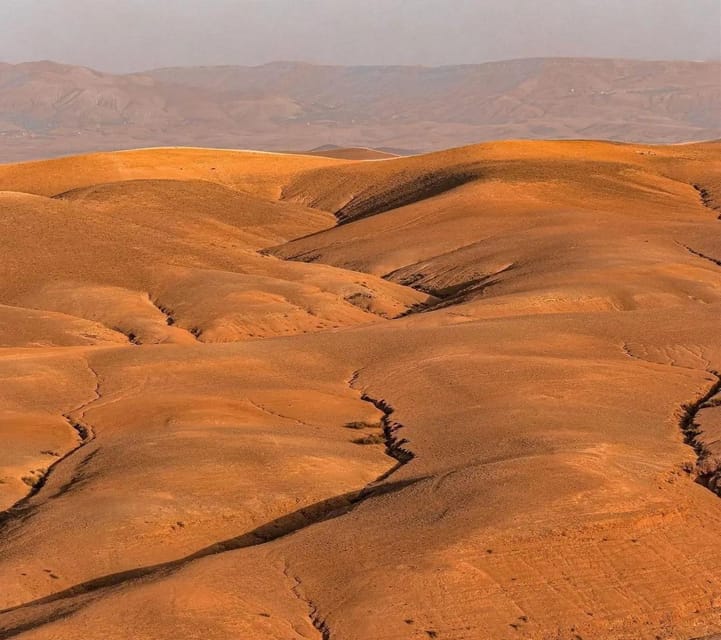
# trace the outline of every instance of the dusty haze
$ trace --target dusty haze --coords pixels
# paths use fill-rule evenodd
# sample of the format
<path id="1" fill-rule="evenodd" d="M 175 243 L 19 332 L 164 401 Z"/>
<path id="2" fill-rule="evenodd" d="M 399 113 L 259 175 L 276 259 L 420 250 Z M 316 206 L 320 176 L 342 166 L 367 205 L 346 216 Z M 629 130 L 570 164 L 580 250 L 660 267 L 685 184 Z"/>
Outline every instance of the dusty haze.
<path id="1" fill-rule="evenodd" d="M 6 0 L 0 4 L 0 60 L 8 62 L 48 59 L 115 72 L 137 71 L 161 66 L 237 64 L 260 64 L 276 60 L 298 60 L 337 64 L 412 64 L 435 65 L 470 63 L 522 57 L 573 56 L 703 60 L 721 58 L 719 35 L 721 9 L 717 0 L 583 0 L 567 1 L 505 0 L 372 0 L 360 3 L 349 0 L 156 0 L 151 3 L 134 0 L 119 3 L 106 0 Z"/>
<path id="2" fill-rule="evenodd" d="M 330 144 L 343 147 L 371 147 L 404 155 L 422 150 L 440 149 L 484 140 L 520 138 L 588 138 L 654 142 L 677 142 L 721 138 L 721 63 L 637 61 L 583 58 L 579 59 L 536 59 L 434 68 L 321 66 L 302 63 L 276 63 L 252 67 L 177 67 L 130 75 L 101 74 L 82 67 L 43 62 L 0 66 L 0 163 L 91 151 L 170 145 L 277 150 L 307 150 Z"/>

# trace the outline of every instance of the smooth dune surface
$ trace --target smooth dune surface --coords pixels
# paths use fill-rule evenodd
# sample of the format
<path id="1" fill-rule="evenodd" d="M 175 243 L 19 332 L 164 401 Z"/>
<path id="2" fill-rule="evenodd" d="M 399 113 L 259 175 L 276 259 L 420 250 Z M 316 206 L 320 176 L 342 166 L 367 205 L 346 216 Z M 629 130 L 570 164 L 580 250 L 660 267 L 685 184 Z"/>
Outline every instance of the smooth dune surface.
<path id="1" fill-rule="evenodd" d="M 0 166 L 0 509 L 0 638 L 45 639 L 169 638 L 371 640 L 636 640 L 716 638 L 721 630 L 721 142 L 659 146 L 582 141 L 505 141 L 403 158 L 356 148 L 303 155 L 173 148 L 98 154 Z"/>

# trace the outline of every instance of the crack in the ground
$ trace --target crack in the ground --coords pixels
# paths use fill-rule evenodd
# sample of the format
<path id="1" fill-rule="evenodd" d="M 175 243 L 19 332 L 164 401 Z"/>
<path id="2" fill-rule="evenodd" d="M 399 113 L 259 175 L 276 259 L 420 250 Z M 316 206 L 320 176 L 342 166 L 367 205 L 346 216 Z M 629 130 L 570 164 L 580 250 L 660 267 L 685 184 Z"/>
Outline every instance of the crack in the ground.
<path id="1" fill-rule="evenodd" d="M 92 393 L 92 397 L 62 416 L 69 426 L 76 432 L 79 439 L 78 444 L 55 461 L 36 482 L 29 493 L 9 508 L 0 513 L 0 534 L 7 524 L 18 519 L 24 519 L 37 506 L 32 503 L 32 499 L 46 486 L 48 480 L 57 467 L 74 455 L 95 439 L 95 432 L 90 426 L 82 422 L 80 418 L 73 418 L 74 415 L 84 416 L 89 406 L 101 398 L 99 377 L 96 371 L 86 359 L 87 370 L 94 376 L 94 387 Z M 60 488 L 53 497 L 66 492 L 76 479 L 75 475 L 68 483 Z M 87 457 L 77 465 L 76 470 L 88 461 Z M 91 452 L 91 456 L 97 452 Z"/>
<path id="2" fill-rule="evenodd" d="M 18 520 L 24 520 L 38 506 L 33 503 L 33 499 L 47 484 L 48 480 L 59 465 L 68 461 L 70 457 L 74 455 L 94 439 L 95 435 L 91 428 L 72 419 L 67 415 L 62 415 L 71 428 L 77 433 L 80 440 L 77 445 L 51 464 L 42 475 L 40 475 L 27 494 L 13 505 L 0 513 L 0 535 L 4 532 L 6 525 Z M 59 489 L 51 498 L 55 497 L 67 491 L 77 479 L 74 475 L 70 482 Z M 77 469 L 86 462 L 87 457 L 77 465 Z"/>
<path id="3" fill-rule="evenodd" d="M 165 316 L 167 326 L 174 326 L 185 331 L 194 337 L 196 341 L 199 341 L 200 331 L 195 328 L 189 330 L 179 326 L 176 320 L 174 311 L 162 303 L 157 299 L 155 299 L 148 294 L 147 295 L 149 303 L 153 306 Z"/>
<path id="4" fill-rule="evenodd" d="M 109 328 L 112 330 L 125 336 L 130 344 L 137 346 L 141 346 L 142 342 L 138 336 L 132 331 L 124 329 L 116 325 Z"/>
<path id="5" fill-rule="evenodd" d="M 692 186 L 698 193 L 702 205 L 711 210 L 715 212 L 721 211 L 721 206 L 716 204 L 713 196 L 710 191 L 701 185 L 696 183 L 692 184 Z M 721 220 L 721 213 L 718 214 L 718 219 Z"/>
<path id="6" fill-rule="evenodd" d="M 486 290 L 499 283 L 495 278 L 496 274 L 486 276 L 462 283 L 453 287 L 449 287 L 445 290 L 436 290 L 422 286 L 406 285 L 429 296 L 433 299 L 427 302 L 415 304 L 395 318 L 401 318 L 420 313 L 426 313 L 458 305 L 468 301 L 471 296 L 484 294 Z"/>
<path id="7" fill-rule="evenodd" d="M 403 446 L 408 443 L 407 439 L 398 437 L 397 432 L 405 426 L 401 423 L 391 420 L 391 416 L 396 410 L 383 399 L 377 399 L 370 397 L 367 393 L 362 393 L 361 399 L 372 404 L 380 411 L 384 414 L 381 422 L 387 455 L 398 461 L 392 468 L 380 476 L 375 482 L 380 482 L 388 478 L 400 468 L 410 462 L 416 456 L 413 452 Z"/>
<path id="8" fill-rule="evenodd" d="M 404 426 L 389 419 L 394 410 L 385 400 L 372 398 L 363 392 L 361 399 L 371 403 L 385 415 L 381 422 L 386 442 L 386 454 L 396 460 L 397 464 L 360 490 L 331 497 L 275 519 L 239 536 L 213 544 L 180 559 L 110 574 L 78 584 L 56 593 L 0 611 L 0 615 L 27 611 L 31 613 L 32 620 L 23 620 L 11 627 L 0 628 L 0 640 L 9 638 L 75 612 L 101 596 L 105 590 L 155 578 L 165 577 L 181 569 L 193 561 L 227 552 L 272 542 L 317 524 L 346 515 L 367 500 L 402 490 L 428 478 L 421 477 L 393 482 L 383 482 L 413 458 L 414 454 L 403 446 L 408 440 L 397 438 L 396 432 Z M 322 635 L 323 640 L 330 640 L 330 629 L 315 603 L 305 599 L 309 606 L 311 622 Z M 33 609 L 50 605 L 54 608 L 46 614 L 41 610 L 39 616 L 32 616 Z M 83 413 L 92 402 L 100 398 L 100 394 L 96 391 L 96 397 L 74 411 Z M 353 374 L 348 383 L 351 388 L 357 381 L 360 371 Z M 57 614 L 56 606 L 64 607 L 62 616 Z M 83 597 L 83 601 L 73 603 L 74 599 Z"/>
<path id="9" fill-rule="evenodd" d="M 424 293 L 430 297 L 429 301 L 413 305 L 395 318 L 400 318 L 420 313 L 424 313 L 463 304 L 473 297 L 484 295 L 486 290 L 500 283 L 499 276 L 515 268 L 515 262 L 495 272 L 484 275 L 443 288 L 434 288 L 417 283 L 425 278 L 424 273 L 415 273 L 398 280 L 393 280 L 394 276 L 407 269 L 407 267 L 385 274 L 382 278 L 389 281 L 409 287 L 417 291 Z"/>
<path id="10" fill-rule="evenodd" d="M 703 396 L 691 403 L 681 406 L 682 412 L 679 424 L 686 443 L 693 448 L 697 455 L 696 470 L 696 482 L 702 485 L 721 497 L 721 462 L 712 460 L 710 451 L 700 437 L 702 433 L 696 420 L 699 413 L 704 409 L 710 407 L 709 403 L 713 398 L 721 393 L 721 374 L 713 369 L 707 372 L 716 378 L 714 382 Z"/>
<path id="11" fill-rule="evenodd" d="M 108 589 L 155 578 L 166 577 L 199 559 L 245 548 L 266 544 L 290 535 L 319 523 L 340 517 L 349 513 L 365 500 L 400 491 L 427 478 L 420 477 L 411 479 L 377 485 L 370 485 L 362 490 L 331 497 L 275 519 L 239 536 L 213 544 L 180 559 L 154 565 L 132 569 L 100 577 L 78 584 L 56 593 L 0 611 L 2 615 L 90 595 L 90 600 L 78 604 L 78 608 L 85 606 Z M 0 628 L 0 640 L 12 637 L 20 633 L 17 626 L 10 628 Z M 21 622 L 24 631 L 30 628 L 27 622 Z M 36 626 L 44 623 L 40 621 Z"/>
<path id="12" fill-rule="evenodd" d="M 299 426 L 312 426 L 308 423 L 303 421 L 296 418 L 279 413 L 267 408 L 259 403 L 252 400 L 249 397 L 246 402 L 259 411 L 274 418 L 278 418 L 284 420 L 292 422 Z"/>
<path id="13" fill-rule="evenodd" d="M 700 412 L 707 408 L 713 407 L 712 400 L 721 393 L 721 375 L 718 371 L 711 369 L 705 369 L 706 373 L 714 377 L 715 381 L 702 396 L 690 403 L 684 404 L 680 407 L 679 427 L 684 438 L 684 443 L 693 448 L 697 456 L 695 467 L 695 481 L 721 497 L 721 461 L 714 458 L 704 442 L 700 438 L 702 433 L 696 420 Z M 662 366 L 666 366 L 663 363 L 654 362 L 634 354 L 627 343 L 623 343 L 621 349 L 626 356 L 643 363 Z M 671 362 L 667 366 L 687 369 L 693 371 L 701 371 L 701 369 L 695 369 L 681 366 Z"/>
<path id="14" fill-rule="evenodd" d="M 158 301 L 153 299 L 149 296 L 150 301 L 166 318 L 166 322 L 167 326 L 173 326 L 176 322 L 173 311 Z"/>
<path id="15" fill-rule="evenodd" d="M 290 570 L 287 561 L 284 566 L 283 573 L 285 577 L 293 582 L 293 586 L 291 587 L 291 591 L 296 598 L 305 605 L 308 611 L 308 617 L 312 625 L 319 633 L 322 640 L 332 640 L 331 631 L 325 619 L 320 616 L 317 605 L 313 601 L 308 599 L 301 591 L 302 582 L 298 576 L 290 574 Z"/>
<path id="16" fill-rule="evenodd" d="M 621 349 L 626 356 L 632 359 L 649 364 L 654 364 L 649 361 L 634 354 L 629 347 L 628 343 L 624 342 L 621 346 Z"/>
<path id="17" fill-rule="evenodd" d="M 396 464 L 384 473 L 358 493 L 358 504 L 377 493 L 377 491 L 387 485 L 377 484 L 383 482 L 414 458 L 415 454 L 404 446 L 409 442 L 406 438 L 398 438 L 397 433 L 404 425 L 390 419 L 395 410 L 386 400 L 373 398 L 365 392 L 361 392 L 361 400 L 370 403 L 378 410 L 383 413 L 380 423 L 382 429 L 386 455 L 396 460 Z M 309 617 L 313 625 L 321 635 L 322 640 L 331 640 L 332 636 L 330 628 L 325 617 L 320 612 L 319 606 L 312 600 L 302 594 L 300 590 L 301 581 L 299 577 L 291 574 L 287 562 L 284 571 L 284 575 L 295 583 L 291 590 L 298 599 L 305 603 L 309 611 Z M 359 379 L 361 371 L 355 370 L 346 384 L 353 390 Z M 424 479 L 419 479 L 400 484 L 404 487 Z"/>
<path id="18" fill-rule="evenodd" d="M 717 266 L 721 266 L 721 259 L 718 259 L 698 251 L 682 243 L 678 242 L 676 243 L 678 244 L 687 250 L 691 254 L 703 259 L 711 262 Z"/>

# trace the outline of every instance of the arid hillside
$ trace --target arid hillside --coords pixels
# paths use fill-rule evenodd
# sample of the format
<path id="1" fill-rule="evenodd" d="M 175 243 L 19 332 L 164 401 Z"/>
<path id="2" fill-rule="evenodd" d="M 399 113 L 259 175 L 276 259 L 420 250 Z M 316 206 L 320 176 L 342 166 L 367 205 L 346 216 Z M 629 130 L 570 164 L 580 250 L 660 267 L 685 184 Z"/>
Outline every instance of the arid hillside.
<path id="1" fill-rule="evenodd" d="M 596 59 L 527 59 L 472 65 L 445 67 L 339 67 L 294 63 L 276 63 L 255 67 L 170 68 L 122 76 L 48 62 L 0 65 L 0 163 L 66 154 L 154 145 L 289 150 L 307 150 L 322 144 L 357 147 L 389 148 L 407 152 L 428 151 L 488 140 L 516 138 L 609 139 L 641 142 L 678 142 L 721 138 L 721 62 L 654 62 Z"/>
<path id="2" fill-rule="evenodd" d="M 0 557 L 0 639 L 279 640 L 713 640 L 721 628 L 721 142 L 660 146 L 590 141 L 491 142 L 405 158 L 356 149 L 322 149 L 314 155 L 159 148 L 0 165 Z"/>

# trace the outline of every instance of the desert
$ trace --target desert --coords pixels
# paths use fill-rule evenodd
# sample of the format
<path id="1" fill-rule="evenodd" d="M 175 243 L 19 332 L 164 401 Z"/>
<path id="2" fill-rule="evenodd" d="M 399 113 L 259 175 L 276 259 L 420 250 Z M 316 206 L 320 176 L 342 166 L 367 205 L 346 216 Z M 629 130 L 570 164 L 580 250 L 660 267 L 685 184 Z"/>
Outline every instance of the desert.
<path id="1" fill-rule="evenodd" d="M 145 0 L 5 0 L 0 2 L 0 640 L 721 640 L 721 3 L 717 0 Z"/>
<path id="2" fill-rule="evenodd" d="M 227 65 L 148 68 L 130 73 L 112 73 L 81 65 L 42 61 L 0 64 L 0 161 L 8 163 L 92 152 L 154 146 L 185 146 L 284 151 L 333 150 L 348 154 L 361 146 L 397 155 L 436 151 L 480 141 L 514 139 L 594 139 L 633 142 L 675 143 L 721 138 L 718 106 L 721 101 L 721 60 L 657 60 L 532 57 L 473 64 L 429 66 L 311 64 L 304 62 L 273 62 L 253 66 Z"/>
<path id="3" fill-rule="evenodd" d="M 406 157 L 355 149 L 308 155 L 184 148 L 154 148 L 0 165 L 0 313 L 1 431 L 0 638 L 76 638 L 563 639 L 712 638 L 721 631 L 721 452 L 719 448 L 721 264 L 721 142 L 666 145 L 520 140 L 491 142 Z"/>

